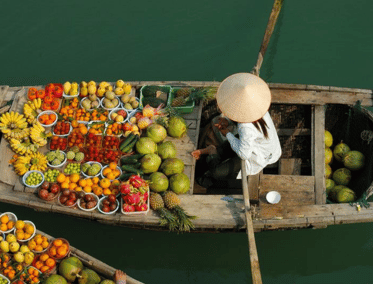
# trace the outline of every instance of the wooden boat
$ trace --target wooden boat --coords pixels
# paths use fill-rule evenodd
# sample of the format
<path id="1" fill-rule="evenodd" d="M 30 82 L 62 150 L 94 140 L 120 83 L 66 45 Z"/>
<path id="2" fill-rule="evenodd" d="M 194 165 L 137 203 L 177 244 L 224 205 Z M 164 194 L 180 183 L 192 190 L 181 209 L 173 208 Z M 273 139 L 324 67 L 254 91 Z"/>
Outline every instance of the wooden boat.
<path id="1" fill-rule="evenodd" d="M 93 270 L 97 273 L 98 273 L 101 279 L 109 279 L 113 280 L 113 279 L 116 269 L 99 260 L 80 250 L 72 246 L 70 246 L 70 251 L 69 256 L 74 256 L 80 259 L 85 267 L 89 268 Z M 130 284 L 142 284 L 143 282 L 138 281 L 135 279 L 127 275 L 127 283 Z M 39 230 L 36 230 L 36 234 L 41 234 L 49 239 L 54 239 L 54 237 L 47 234 Z"/>
<path id="2" fill-rule="evenodd" d="M 368 121 L 373 121 L 373 115 L 363 107 L 373 107 L 372 91 L 364 89 L 292 84 L 280 84 L 268 83 L 272 93 L 272 104 L 270 111 L 282 142 L 283 155 L 279 162 L 267 168 L 259 175 L 249 178 L 250 200 L 252 204 L 252 212 L 254 231 L 308 228 L 324 228 L 329 225 L 368 222 L 373 221 L 373 207 L 359 209 L 349 204 L 327 204 L 325 192 L 324 135 L 325 126 L 332 121 L 325 111 L 326 107 L 343 107 L 347 109 L 359 102 L 362 107 L 362 112 Z M 194 222 L 197 231 L 243 231 L 246 226 L 243 198 L 240 190 L 231 193 L 227 190 L 222 190 L 222 194 L 208 194 L 195 183 L 195 162 L 190 155 L 191 150 L 197 149 L 201 123 L 209 112 L 201 103 L 195 107 L 192 113 L 184 115 L 189 125 L 188 136 L 176 141 L 179 155 L 186 165 L 185 171 L 191 179 L 191 187 L 189 193 L 181 196 L 182 205 L 188 213 L 198 217 Z M 97 211 L 87 212 L 74 208 L 63 207 L 54 201 L 50 202 L 43 201 L 35 194 L 35 190 L 23 186 L 8 163 L 12 155 L 8 142 L 2 139 L 0 147 L 1 154 L 0 201 L 32 208 L 39 211 L 58 213 L 115 225 L 158 230 L 165 228 L 159 226 L 159 216 L 154 212 L 132 216 L 125 215 L 119 212 L 113 215 L 103 215 Z M 21 102 L 20 97 L 25 96 L 28 87 L 16 87 L 0 86 L 0 104 L 15 98 L 12 108 L 17 109 Z M 156 85 L 165 84 L 173 86 L 190 86 L 195 87 L 218 86 L 220 82 L 165 81 L 159 82 L 138 81 L 130 83 L 137 89 L 144 85 Z M 274 205 L 267 202 L 264 195 L 272 190 L 278 191 L 282 197 L 280 203 Z M 296 151 L 306 153 L 304 158 L 292 154 Z M 221 199 L 228 196 L 234 198 L 232 202 Z M 284 125 L 292 117 L 294 124 Z M 369 193 L 373 188 L 370 184 L 365 190 Z M 297 143 L 298 138 L 303 142 Z"/>

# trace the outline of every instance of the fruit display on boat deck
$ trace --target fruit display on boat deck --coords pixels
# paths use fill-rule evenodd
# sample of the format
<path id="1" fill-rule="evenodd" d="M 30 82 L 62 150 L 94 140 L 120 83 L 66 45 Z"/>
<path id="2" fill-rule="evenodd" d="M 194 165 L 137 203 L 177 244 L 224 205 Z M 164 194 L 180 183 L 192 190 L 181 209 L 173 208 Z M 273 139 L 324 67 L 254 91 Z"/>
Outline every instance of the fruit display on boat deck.
<path id="1" fill-rule="evenodd" d="M 193 217 L 188 215 L 179 207 L 169 207 L 169 202 L 160 209 L 156 206 L 157 202 L 153 201 L 149 204 L 150 192 L 165 194 L 169 192 L 176 194 L 184 194 L 190 189 L 190 180 L 184 173 L 185 163 L 176 157 L 177 151 L 175 144 L 171 141 L 167 141 L 166 137 L 179 138 L 184 136 L 188 128 L 184 119 L 176 114 L 171 108 L 166 109 L 168 91 L 161 86 L 147 86 L 141 94 L 145 99 L 164 99 L 164 103 L 153 106 L 147 104 L 141 105 L 131 85 L 119 79 L 114 85 L 105 81 L 98 83 L 93 81 L 77 83 L 71 82 L 49 84 L 43 89 L 28 89 L 28 100 L 23 106 L 23 115 L 14 111 L 0 115 L 0 129 L 16 154 L 10 162 L 18 175 L 25 177 L 24 185 L 35 189 L 35 194 L 43 202 L 50 202 L 71 208 L 66 210 L 94 210 L 106 214 L 146 214 L 152 206 L 159 213 L 162 224 L 173 230 L 186 231 L 194 228 L 190 221 Z M 177 97 L 185 97 L 182 93 L 187 90 L 177 91 Z M 13 223 L 0 225 L 5 229 Z M 36 244 L 37 249 L 41 249 L 41 244 Z M 159 199 L 158 195 L 153 195 L 155 200 Z"/>
<path id="2" fill-rule="evenodd" d="M 347 144 L 342 141 L 340 142 L 332 149 L 333 141 L 333 135 L 327 129 L 325 132 L 325 166 L 326 192 L 327 196 L 330 201 L 341 203 L 346 203 L 355 201 L 357 196 L 354 190 L 348 187 L 347 187 L 354 178 L 354 175 L 365 166 L 365 158 L 364 154 L 356 150 L 352 150 Z M 333 172 L 332 165 L 335 170 Z"/>

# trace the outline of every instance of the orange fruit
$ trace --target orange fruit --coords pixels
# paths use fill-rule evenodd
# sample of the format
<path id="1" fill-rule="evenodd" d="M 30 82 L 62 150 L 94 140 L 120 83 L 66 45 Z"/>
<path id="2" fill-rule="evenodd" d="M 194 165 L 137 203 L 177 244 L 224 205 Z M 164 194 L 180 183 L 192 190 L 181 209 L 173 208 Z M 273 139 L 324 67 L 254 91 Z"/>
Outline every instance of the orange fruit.
<path id="1" fill-rule="evenodd" d="M 43 241 L 41 245 L 44 249 L 48 247 L 49 246 L 49 242 L 47 241 Z"/>
<path id="2" fill-rule="evenodd" d="M 49 267 L 51 268 L 55 266 L 56 265 L 56 261 L 52 258 L 50 258 L 46 260 L 45 264 Z"/>
<path id="3" fill-rule="evenodd" d="M 83 190 L 82 187 L 78 186 L 75 188 L 75 191 L 82 191 Z"/>
<path id="4" fill-rule="evenodd" d="M 8 229 L 7 224 L 4 224 L 4 223 L 0 225 L 0 230 L 3 231 L 7 231 Z"/>
<path id="5" fill-rule="evenodd" d="M 105 195 L 107 195 L 111 194 L 111 190 L 107 188 L 106 187 L 103 191 L 104 196 Z"/>
<path id="6" fill-rule="evenodd" d="M 93 192 L 92 191 L 92 187 L 90 186 L 86 186 L 82 189 L 87 193 Z"/>
<path id="7" fill-rule="evenodd" d="M 43 274 L 44 273 L 50 269 L 50 267 L 45 265 L 41 267 L 40 270 Z"/>
<path id="8" fill-rule="evenodd" d="M 98 196 L 102 195 L 103 193 L 103 189 L 101 187 L 97 186 L 96 185 L 93 189 L 93 193 Z"/>
<path id="9" fill-rule="evenodd" d="M 66 177 L 63 173 L 60 173 L 57 177 L 57 182 L 59 183 L 63 183 L 65 181 Z"/>
<path id="10" fill-rule="evenodd" d="M 31 266 L 28 270 L 28 272 L 31 276 L 32 275 L 35 269 L 32 267 Z"/>
<path id="11" fill-rule="evenodd" d="M 36 277 L 40 276 L 39 275 L 39 271 L 35 270 L 34 269 L 33 275 Z"/>
<path id="12" fill-rule="evenodd" d="M 117 166 L 117 164 L 113 162 L 112 161 L 109 165 L 109 167 L 111 170 L 115 170 Z"/>
<path id="13" fill-rule="evenodd" d="M 116 177 L 114 173 L 112 172 L 110 172 L 106 177 L 110 180 L 114 180 Z"/>
<path id="14" fill-rule="evenodd" d="M 87 181 L 85 179 L 81 179 L 80 181 L 79 179 L 79 186 L 84 187 L 87 185 Z"/>
<path id="15" fill-rule="evenodd" d="M 55 256 L 57 254 L 57 250 L 55 246 L 52 246 L 49 251 L 49 253 L 52 255 L 50 256 Z"/>
<path id="16" fill-rule="evenodd" d="M 101 182 L 99 183 L 101 187 L 105 189 L 110 187 L 110 183 L 111 184 L 109 179 L 107 178 L 105 178 L 99 181 Z"/>
<path id="17" fill-rule="evenodd" d="M 71 181 L 69 176 L 67 176 L 65 180 L 65 182 L 70 183 Z"/>
<path id="18" fill-rule="evenodd" d="M 93 179 L 92 177 L 92 181 L 94 184 L 98 184 L 100 179 L 98 178 L 100 177 L 94 177 Z"/>
<path id="19" fill-rule="evenodd" d="M 112 172 L 112 169 L 108 167 L 107 167 L 103 170 L 102 174 L 106 177 L 108 177 L 106 176 Z"/>
<path id="20" fill-rule="evenodd" d="M 38 246 L 39 245 L 42 244 L 43 240 L 41 236 L 39 235 L 37 235 L 34 239 L 34 240 Z"/>
<path id="21" fill-rule="evenodd" d="M 87 184 L 86 185 L 91 187 L 93 184 L 92 179 L 91 178 L 87 178 L 86 180 Z"/>
<path id="22" fill-rule="evenodd" d="M 64 182 L 61 184 L 61 188 L 64 189 L 68 189 L 69 187 L 69 183 L 68 182 Z"/>
<path id="23" fill-rule="evenodd" d="M 34 250 L 36 246 L 36 244 L 35 240 L 32 240 L 28 241 L 28 247 L 30 250 Z"/>
<path id="24" fill-rule="evenodd" d="M 14 221 L 10 221 L 6 224 L 8 229 L 12 229 L 13 228 L 15 224 Z"/>
<path id="25" fill-rule="evenodd" d="M 80 177 L 80 175 L 76 173 L 73 173 L 70 177 L 70 181 L 76 183 L 79 181 Z"/>
<path id="26" fill-rule="evenodd" d="M 67 253 L 67 251 L 65 247 L 59 247 L 57 250 L 57 254 L 60 256 L 65 256 Z"/>
<path id="27" fill-rule="evenodd" d="M 44 253 L 40 255 L 39 260 L 45 262 L 49 257 L 50 256 L 46 253 Z"/>
<path id="28" fill-rule="evenodd" d="M 53 241 L 53 245 L 57 247 L 60 247 L 63 243 L 64 242 L 60 239 L 56 239 Z"/>
<path id="29" fill-rule="evenodd" d="M 75 189 L 77 186 L 78 185 L 74 182 L 73 182 L 69 184 L 69 189 L 71 190 L 75 190 Z"/>
<path id="30" fill-rule="evenodd" d="M 9 222 L 9 218 L 7 214 L 6 214 L 2 216 L 0 220 L 2 224 L 7 224 Z"/>
<path id="31" fill-rule="evenodd" d="M 42 245 L 36 245 L 35 249 L 34 250 L 38 252 L 44 251 L 43 250 L 43 249 Z"/>
<path id="32" fill-rule="evenodd" d="M 44 265 L 42 261 L 37 261 L 35 264 L 35 268 L 39 269 Z M 36 270 L 34 268 L 33 274 L 32 272 L 32 276 Z M 31 276 L 31 273 L 30 274 Z"/>

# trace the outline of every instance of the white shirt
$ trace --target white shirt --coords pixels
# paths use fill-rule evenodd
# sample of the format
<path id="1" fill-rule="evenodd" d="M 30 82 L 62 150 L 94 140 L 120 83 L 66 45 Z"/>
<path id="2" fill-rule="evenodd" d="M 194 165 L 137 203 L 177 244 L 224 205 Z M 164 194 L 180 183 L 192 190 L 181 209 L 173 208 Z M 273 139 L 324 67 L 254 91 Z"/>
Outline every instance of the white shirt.
<path id="1" fill-rule="evenodd" d="M 232 133 L 227 133 L 226 136 L 232 148 L 243 161 L 245 159 L 247 175 L 255 175 L 261 171 L 265 167 L 269 164 L 275 163 L 280 157 L 282 153 L 279 139 L 273 122 L 268 112 L 263 117 L 263 118 L 267 125 L 268 139 L 265 138 L 262 132 L 258 131 L 252 123 L 238 123 L 238 129 L 239 139 L 235 137 Z M 241 170 L 236 178 L 241 179 Z"/>

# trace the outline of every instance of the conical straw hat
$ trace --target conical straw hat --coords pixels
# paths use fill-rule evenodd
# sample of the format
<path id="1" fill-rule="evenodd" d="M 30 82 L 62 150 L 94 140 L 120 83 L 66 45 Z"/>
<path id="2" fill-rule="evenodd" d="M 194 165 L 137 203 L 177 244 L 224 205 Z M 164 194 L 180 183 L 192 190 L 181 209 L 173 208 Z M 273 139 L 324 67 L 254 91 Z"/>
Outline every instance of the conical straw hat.
<path id="1" fill-rule="evenodd" d="M 237 73 L 226 78 L 219 86 L 216 97 L 217 103 L 222 113 L 232 120 L 241 123 L 247 123 L 255 121 L 263 117 L 270 107 L 271 99 L 271 95 L 270 90 L 266 82 L 259 77 L 249 73 Z"/>

